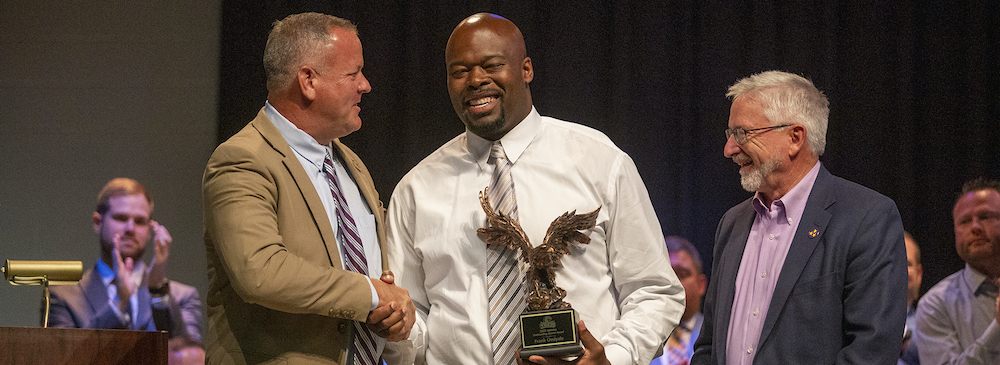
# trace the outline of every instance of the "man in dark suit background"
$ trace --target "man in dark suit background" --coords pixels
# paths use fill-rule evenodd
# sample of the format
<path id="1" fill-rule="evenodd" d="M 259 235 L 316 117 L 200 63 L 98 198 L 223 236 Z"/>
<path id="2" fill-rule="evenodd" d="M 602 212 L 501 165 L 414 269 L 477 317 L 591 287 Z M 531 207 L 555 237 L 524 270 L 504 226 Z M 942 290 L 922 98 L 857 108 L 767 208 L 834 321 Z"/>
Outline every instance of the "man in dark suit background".
<path id="1" fill-rule="evenodd" d="M 818 160 L 824 151 L 830 102 L 809 80 L 790 73 L 770 71 L 744 78 L 729 88 L 728 96 L 733 98 L 726 135 L 725 156 L 740 165 L 741 185 L 755 196 L 730 209 L 721 220 L 717 231 L 712 279 L 705 298 L 703 328 L 696 345 L 691 364 L 895 364 L 901 343 L 906 309 L 907 267 L 901 220 L 894 201 L 874 191 L 830 174 Z"/>
<path id="2" fill-rule="evenodd" d="M 92 216 L 92 225 L 100 240 L 100 256 L 94 268 L 85 273 L 77 285 L 51 287 L 51 306 L 48 326 L 53 327 L 100 329 L 121 329 L 155 331 L 168 331 L 171 339 L 171 357 L 204 359 L 204 352 L 201 348 L 201 327 L 202 319 L 201 304 L 197 290 L 193 287 L 166 279 L 166 272 L 172 239 L 167 229 L 151 219 L 153 200 L 143 185 L 132 179 L 116 178 L 107 183 L 98 194 L 96 209 Z M 152 233 L 155 254 L 148 269 L 142 260 Z"/>

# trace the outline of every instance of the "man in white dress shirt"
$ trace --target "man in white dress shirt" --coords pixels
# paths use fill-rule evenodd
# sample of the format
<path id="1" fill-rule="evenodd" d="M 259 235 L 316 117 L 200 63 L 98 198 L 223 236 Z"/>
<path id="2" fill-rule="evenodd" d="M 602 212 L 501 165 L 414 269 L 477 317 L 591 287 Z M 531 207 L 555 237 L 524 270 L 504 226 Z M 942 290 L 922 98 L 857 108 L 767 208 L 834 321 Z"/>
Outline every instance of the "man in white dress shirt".
<path id="1" fill-rule="evenodd" d="M 491 145 L 498 141 L 509 163 L 518 220 L 533 246 L 541 244 L 549 223 L 566 211 L 589 212 L 600 207 L 594 228 L 581 231 L 592 240 L 587 244 L 573 246 L 555 270 L 556 284 L 567 291 L 566 299 L 578 313 L 580 334 L 585 349 L 577 364 L 648 364 L 684 312 L 684 289 L 672 271 L 656 215 L 633 161 L 601 132 L 576 124 L 542 116 L 532 107 L 529 85 L 534 75 L 531 59 L 527 57 L 523 36 L 512 22 L 496 15 L 480 13 L 463 20 L 453 31 L 446 50 L 449 93 L 455 110 L 468 129 L 423 160 L 404 177 L 394 190 L 389 209 L 390 262 L 397 271 L 397 283 L 407 289 L 417 306 L 418 319 L 410 334 L 418 359 L 431 364 L 494 363 L 487 289 L 487 245 L 477 234 L 477 229 L 486 226 L 486 217 L 477 195 L 490 185 L 495 163 L 490 157 Z M 563 359 L 533 356 L 527 360 L 537 363 L 560 364 Z M 517 360 L 509 353 L 507 364 Z"/>

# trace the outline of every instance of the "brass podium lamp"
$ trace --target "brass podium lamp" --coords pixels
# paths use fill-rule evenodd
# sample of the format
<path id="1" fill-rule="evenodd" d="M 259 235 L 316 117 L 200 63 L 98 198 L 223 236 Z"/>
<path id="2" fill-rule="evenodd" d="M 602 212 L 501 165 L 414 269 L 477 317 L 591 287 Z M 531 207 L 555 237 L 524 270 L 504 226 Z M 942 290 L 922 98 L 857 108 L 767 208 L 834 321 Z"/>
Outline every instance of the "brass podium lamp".
<path id="1" fill-rule="evenodd" d="M 74 285 L 82 278 L 83 266 L 81 261 L 37 261 L 15 260 L 6 260 L 2 270 L 6 279 L 13 285 L 42 285 L 45 304 L 43 327 L 47 327 L 49 314 L 49 285 Z"/>

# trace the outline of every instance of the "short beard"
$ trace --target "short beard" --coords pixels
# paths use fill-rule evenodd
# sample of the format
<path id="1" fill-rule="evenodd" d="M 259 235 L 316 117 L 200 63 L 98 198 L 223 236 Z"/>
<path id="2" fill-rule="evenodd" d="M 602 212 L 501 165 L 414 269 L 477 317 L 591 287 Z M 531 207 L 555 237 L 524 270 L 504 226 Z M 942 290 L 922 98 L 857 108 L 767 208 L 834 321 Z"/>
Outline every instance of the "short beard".
<path id="1" fill-rule="evenodd" d="M 741 168 L 740 173 L 741 177 L 740 180 L 742 187 L 749 192 L 758 192 L 764 182 L 765 178 L 777 169 L 779 165 L 779 161 L 775 158 L 772 158 L 753 168 L 745 172 Z"/>
<path id="2" fill-rule="evenodd" d="M 496 120 L 491 122 L 480 125 L 470 123 L 465 124 L 469 130 L 478 136 L 485 138 L 485 136 L 490 136 L 496 134 L 505 127 L 505 110 L 501 106 L 500 114 Z"/>

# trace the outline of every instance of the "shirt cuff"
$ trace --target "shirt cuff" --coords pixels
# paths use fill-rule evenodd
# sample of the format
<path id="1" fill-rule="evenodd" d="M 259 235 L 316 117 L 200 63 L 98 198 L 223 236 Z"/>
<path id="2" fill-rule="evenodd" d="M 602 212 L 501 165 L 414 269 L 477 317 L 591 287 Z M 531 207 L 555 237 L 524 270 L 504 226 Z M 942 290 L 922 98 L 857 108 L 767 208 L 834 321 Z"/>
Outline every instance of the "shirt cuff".
<path id="1" fill-rule="evenodd" d="M 169 294 L 166 294 L 160 297 L 152 297 L 150 302 L 152 307 L 158 309 L 168 309 Z"/>
<path id="2" fill-rule="evenodd" d="M 375 310 L 378 306 L 379 302 L 379 298 L 377 292 L 374 287 L 374 286 L 370 280 L 365 281 L 367 282 L 370 288 L 372 299 L 372 303 L 370 307 L 369 311 L 371 311 Z"/>
<path id="3" fill-rule="evenodd" d="M 612 344 L 605 347 L 605 355 L 611 365 L 629 365 L 633 364 L 631 355 L 622 345 Z"/>

